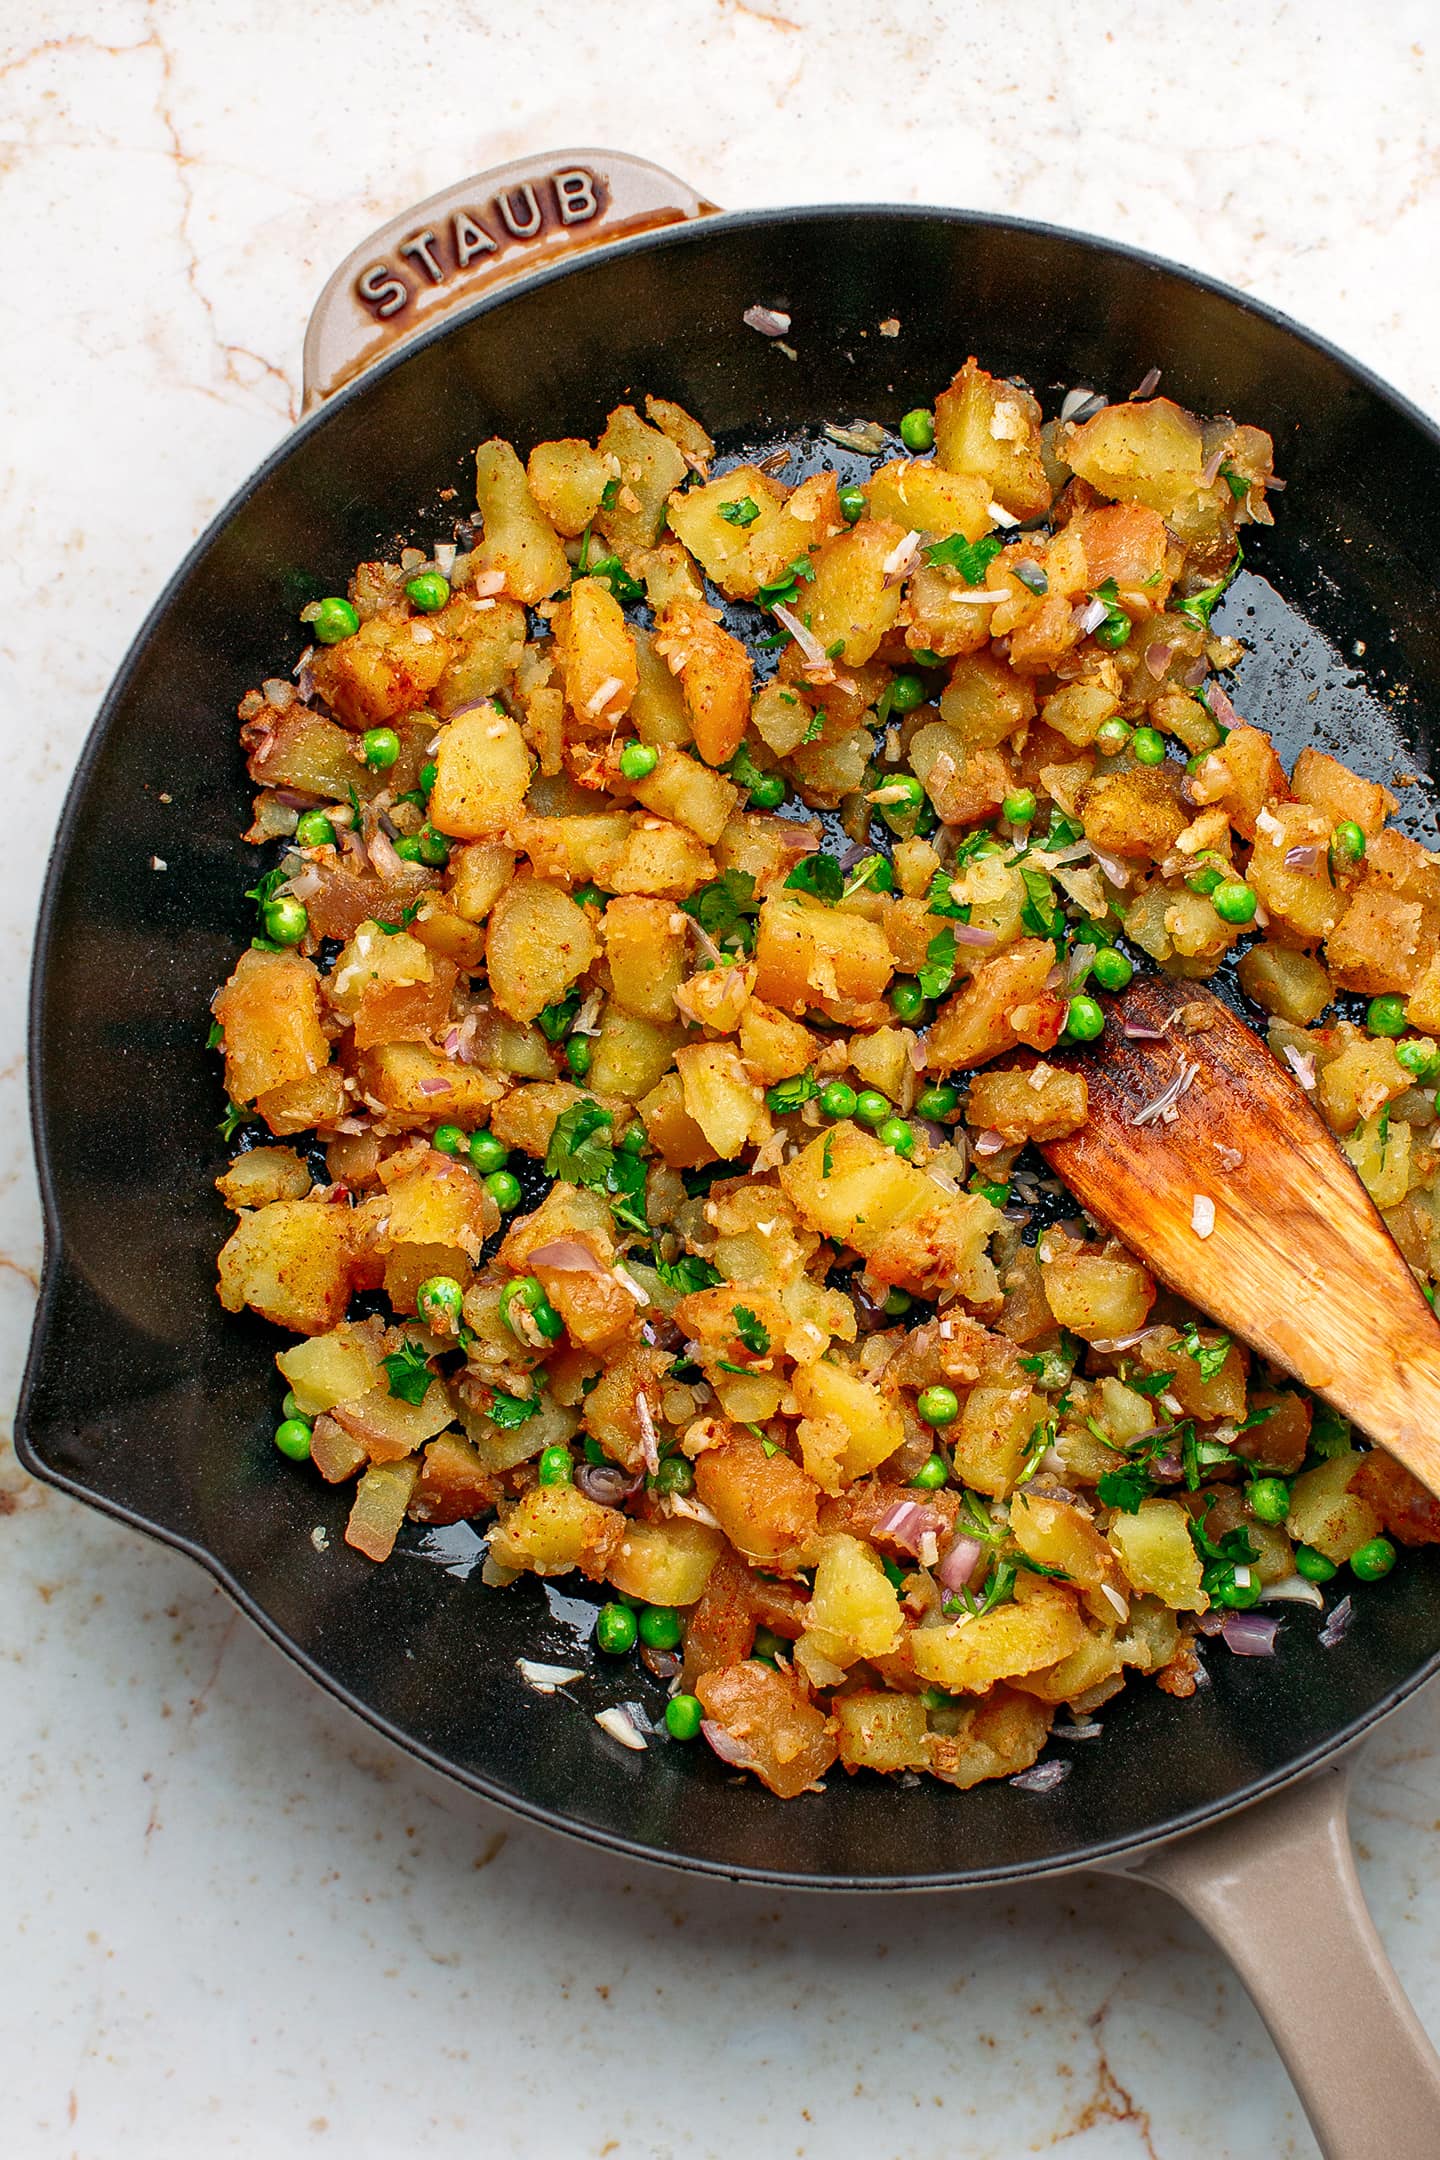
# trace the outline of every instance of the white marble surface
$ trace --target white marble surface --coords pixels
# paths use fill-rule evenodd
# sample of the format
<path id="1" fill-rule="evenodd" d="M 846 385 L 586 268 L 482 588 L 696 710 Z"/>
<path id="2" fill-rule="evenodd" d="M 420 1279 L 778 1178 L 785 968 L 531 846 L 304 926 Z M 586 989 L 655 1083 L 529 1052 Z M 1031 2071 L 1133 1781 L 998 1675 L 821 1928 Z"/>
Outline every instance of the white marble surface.
<path id="1" fill-rule="evenodd" d="M 315 2152 L 691 2160 L 742 2150 L 754 2160 L 889 2160 L 936 2149 L 971 2160 L 1063 2148 L 1081 2160 L 1233 2160 L 1314 2153 L 1291 2091 L 1236 1981 L 1196 1932 L 1151 1894 L 1090 1883 L 980 1900 L 825 1902 L 709 1887 L 615 1863 L 454 1801 L 315 1693 L 189 1565 L 26 1481 L 0 1444 L 0 1793 L 8 1839 L 0 1896 L 0 2057 L 6 2154 L 98 2160 Z M 728 205 L 864 197 L 969 203 L 1082 225 L 1181 258 L 1281 304 L 1440 411 L 1436 14 L 1423 0 L 1358 11 L 1348 1 L 1003 9 L 931 0 L 538 0 L 506 11 L 471 0 L 98 0 L 0 1 L 0 215 L 8 302 L 0 311 L 0 688 L 12 802 L 0 870 L 0 1396 L 18 1381 L 41 1242 L 24 1122 L 23 995 L 36 893 L 66 778 L 100 693 L 173 561 L 294 416 L 305 311 L 337 255 L 383 215 L 458 175 L 537 147 L 603 141 L 658 157 Z M 1365 1880 L 1385 1939 L 1431 2031 L 1440 2033 L 1440 1697 L 1393 1719 L 1363 1766 L 1355 1815 Z"/>

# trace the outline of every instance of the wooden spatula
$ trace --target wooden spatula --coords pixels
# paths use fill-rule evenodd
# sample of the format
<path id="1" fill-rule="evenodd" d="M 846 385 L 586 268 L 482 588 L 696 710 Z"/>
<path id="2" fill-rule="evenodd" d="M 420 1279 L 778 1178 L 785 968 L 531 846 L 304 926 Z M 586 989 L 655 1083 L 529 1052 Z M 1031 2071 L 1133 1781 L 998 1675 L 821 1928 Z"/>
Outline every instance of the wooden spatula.
<path id="1" fill-rule="evenodd" d="M 1090 1094 L 1086 1126 L 1040 1150 L 1091 1216 L 1117 1234 L 1172 1288 L 1341 1410 L 1440 1497 L 1440 1326 L 1365 1190 L 1297 1080 L 1223 1003 L 1199 986 L 1158 978 L 1138 979 L 1110 1005 L 1104 1037 L 1088 1050 L 1053 1054 L 1050 1061 L 1084 1072 Z M 1164 1035 L 1128 1037 L 1125 1023 Z"/>

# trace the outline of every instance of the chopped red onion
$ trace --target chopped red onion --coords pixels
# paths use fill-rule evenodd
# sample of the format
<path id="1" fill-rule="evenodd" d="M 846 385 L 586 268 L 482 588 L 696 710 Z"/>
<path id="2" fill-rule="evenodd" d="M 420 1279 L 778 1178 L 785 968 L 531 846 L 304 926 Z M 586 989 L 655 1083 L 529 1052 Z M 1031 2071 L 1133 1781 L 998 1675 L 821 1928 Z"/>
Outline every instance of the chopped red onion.
<path id="1" fill-rule="evenodd" d="M 925 1071 L 928 1053 L 925 1033 L 915 1035 L 908 1047 L 907 1058 L 911 1069 L 918 1073 Z"/>
<path id="2" fill-rule="evenodd" d="M 1244 724 L 1220 683 L 1216 680 L 1209 690 L 1209 705 L 1212 716 L 1220 726 L 1231 729 Z"/>
<path id="3" fill-rule="evenodd" d="M 1078 941 L 1071 949 L 1064 971 L 1065 989 L 1072 992 L 1080 986 L 1094 961 L 1097 947 Z"/>
<path id="4" fill-rule="evenodd" d="M 632 1751 L 645 1751 L 648 1744 L 627 1707 L 616 1704 L 595 1715 L 593 1720 L 613 1738 Z"/>
<path id="5" fill-rule="evenodd" d="M 604 1265 L 588 1247 L 574 1239 L 557 1239 L 534 1249 L 528 1256 L 528 1265 L 546 1267 L 560 1273 L 601 1274 L 608 1272 Z"/>
<path id="6" fill-rule="evenodd" d="M 1213 1608 L 1197 1616 L 1195 1624 L 1198 1632 L 1211 1637 L 1219 1635 L 1224 1625 L 1226 1616 L 1224 1612 L 1217 1608 Z"/>
<path id="7" fill-rule="evenodd" d="M 700 1729 L 702 1735 L 719 1758 L 732 1767 L 744 1770 L 754 1770 L 757 1766 L 756 1757 L 745 1742 L 712 1719 L 702 1719 Z"/>
<path id="8" fill-rule="evenodd" d="M 1153 365 L 1146 373 L 1131 395 L 1131 402 L 1149 398 L 1157 388 L 1161 379 L 1161 370 Z"/>
<path id="9" fill-rule="evenodd" d="M 636 1393 L 635 1407 L 641 1434 L 643 1458 L 647 1472 L 652 1476 L 658 1473 L 660 1462 L 658 1436 L 646 1394 L 643 1390 Z"/>
<path id="10" fill-rule="evenodd" d="M 891 1507 L 875 1525 L 873 1535 L 884 1538 L 918 1558 L 924 1538 L 938 1536 L 945 1526 L 944 1517 L 916 1502 L 902 1501 Z"/>
<path id="11" fill-rule="evenodd" d="M 383 831 L 378 830 L 369 838 L 368 849 L 371 864 L 383 882 L 388 884 L 402 880 L 406 874 L 406 867 L 396 852 L 393 843 Z"/>
<path id="12" fill-rule="evenodd" d="M 276 801 L 296 810 L 306 810 L 325 799 L 312 792 L 297 788 L 279 787 L 271 791 Z"/>
<path id="13" fill-rule="evenodd" d="M 1027 1792 L 1043 1794 L 1053 1791 L 1069 1776 L 1072 1766 L 1068 1760 L 1050 1759 L 1006 1780 L 1011 1787 Z"/>
<path id="14" fill-rule="evenodd" d="M 442 1076 L 422 1077 L 418 1084 L 419 1093 L 429 1096 L 450 1092 L 452 1083 Z"/>
<path id="15" fill-rule="evenodd" d="M 944 1590 L 952 1592 L 960 1590 L 969 1583 L 983 1551 L 981 1540 L 961 1535 L 954 1540 L 934 1570 L 935 1578 Z"/>
<path id="16" fill-rule="evenodd" d="M 1067 391 L 1061 404 L 1060 417 L 1062 421 L 1079 425 L 1107 406 L 1108 400 L 1101 394 L 1083 386 L 1078 386 Z"/>
<path id="17" fill-rule="evenodd" d="M 1157 1475 L 1164 1479 L 1173 1480 L 1182 1475 L 1183 1465 L 1181 1458 L 1168 1450 L 1154 1461 L 1153 1467 Z"/>
<path id="18" fill-rule="evenodd" d="M 1144 657 L 1146 667 L 1151 676 L 1157 680 L 1163 677 L 1169 664 L 1174 648 L 1168 642 L 1156 641 L 1147 646 Z"/>
<path id="19" fill-rule="evenodd" d="M 644 1487 L 643 1475 L 629 1472 L 616 1463 L 592 1464 L 587 1462 L 578 1466 L 575 1473 L 575 1483 L 587 1497 L 603 1505 L 617 1507 Z"/>
<path id="20" fill-rule="evenodd" d="M 1165 1029 L 1154 1027 L 1148 1023 L 1126 1018 L 1122 1024 L 1122 1033 L 1126 1039 L 1139 1040 L 1159 1041 L 1164 1039 Z"/>
<path id="21" fill-rule="evenodd" d="M 1113 854 L 1094 849 L 1093 859 L 1104 876 L 1113 884 L 1122 889 L 1127 888 L 1132 878 L 1132 866 L 1123 859 Z"/>
<path id="22" fill-rule="evenodd" d="M 1070 865 L 1090 858 L 1094 851 L 1089 840 L 1082 840 L 1064 848 L 1053 850 L 1036 849 L 1031 851 L 1048 866 L 1058 867 Z"/>
<path id="23" fill-rule="evenodd" d="M 971 1144 L 977 1157 L 987 1157 L 995 1155 L 1002 1151 L 1008 1144 L 1003 1134 L 993 1129 L 985 1129 L 972 1135 Z"/>
<path id="24" fill-rule="evenodd" d="M 997 941 L 998 934 L 994 927 L 958 922 L 954 925 L 955 944 L 978 948 L 992 947 Z"/>
<path id="25" fill-rule="evenodd" d="M 773 610 L 776 619 L 788 631 L 809 664 L 816 665 L 824 663 L 826 659 L 825 649 L 794 611 L 782 605 L 777 605 Z"/>
<path id="26" fill-rule="evenodd" d="M 1250 1611 L 1228 1613 L 1219 1631 L 1232 1652 L 1242 1657 L 1267 1657 L 1275 1654 L 1278 1620 Z"/>
<path id="27" fill-rule="evenodd" d="M 1284 1058 L 1301 1086 L 1308 1092 L 1313 1091 L 1316 1085 L 1316 1060 L 1314 1052 L 1302 1053 L 1291 1044 L 1284 1044 L 1283 1049 Z"/>
<path id="28" fill-rule="evenodd" d="M 910 530 L 883 560 L 882 571 L 886 588 L 902 581 L 908 576 L 918 560 L 922 536 L 918 530 Z"/>
<path id="29" fill-rule="evenodd" d="M 787 312 L 760 305 L 753 305 L 744 311 L 742 319 L 745 324 L 768 338 L 781 338 L 791 329 L 792 316 Z"/>
<path id="30" fill-rule="evenodd" d="M 1199 485 L 1205 489 L 1212 487 L 1217 479 L 1224 456 L 1224 447 L 1222 443 L 1211 455 L 1201 472 Z"/>
<path id="31" fill-rule="evenodd" d="M 823 431 L 826 437 L 841 447 L 872 456 L 878 456 L 885 450 L 887 441 L 885 431 L 875 422 L 857 418 L 847 425 L 826 425 Z"/>
<path id="32" fill-rule="evenodd" d="M 1311 843 L 1294 846 L 1288 849 L 1283 858 L 1284 867 L 1290 870 L 1313 875 L 1318 868 L 1320 852 L 1318 844 Z"/>
<path id="33" fill-rule="evenodd" d="M 1176 1106 L 1199 1072 L 1198 1064 L 1188 1063 L 1182 1056 L 1180 1072 L 1153 1100 L 1127 1118 L 1126 1122 L 1133 1127 L 1140 1127 L 1163 1117 Z"/>
<path id="34" fill-rule="evenodd" d="M 1345 1637 L 1353 1621 L 1353 1599 L 1347 1595 L 1332 1610 L 1318 1636 L 1319 1645 L 1327 1649 L 1335 1648 Z"/>
<path id="35" fill-rule="evenodd" d="M 1183 685 L 1188 688 L 1195 688 L 1204 680 L 1208 672 L 1208 663 L 1203 654 L 1190 661 L 1182 671 L 1180 679 Z"/>
<path id="36" fill-rule="evenodd" d="M 1092 1719 L 1081 1723 L 1052 1725 L 1050 1738 L 1068 1741 L 1080 1741 L 1099 1738 L 1103 1730 L 1101 1723 Z"/>
<path id="37" fill-rule="evenodd" d="M 1082 635 L 1087 635 L 1106 619 L 1108 612 L 1107 603 L 1097 598 L 1093 598 L 1075 614 L 1076 625 Z"/>

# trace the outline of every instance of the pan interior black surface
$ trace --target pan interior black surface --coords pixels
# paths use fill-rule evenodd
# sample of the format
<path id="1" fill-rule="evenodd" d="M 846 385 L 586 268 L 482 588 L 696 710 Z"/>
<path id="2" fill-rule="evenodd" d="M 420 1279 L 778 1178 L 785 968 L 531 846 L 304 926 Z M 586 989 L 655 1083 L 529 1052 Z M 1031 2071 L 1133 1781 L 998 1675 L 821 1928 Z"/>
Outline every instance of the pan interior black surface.
<path id="1" fill-rule="evenodd" d="M 828 210 L 753 214 L 630 244 L 485 304 L 347 392 L 285 446 L 209 532 L 163 598 L 111 694 L 68 805 L 42 917 L 34 996 L 35 1102 L 50 1234 L 49 1270 L 18 1432 L 28 1467 L 202 1557 L 306 1667 L 403 1744 L 490 1795 L 573 1831 L 680 1864 L 800 1884 L 905 1887 L 1076 1866 L 1241 1803 L 1350 1735 L 1428 1675 L 1440 1644 L 1435 1565 L 1415 1556 L 1363 1595 L 1350 1637 L 1327 1654 L 1309 1611 L 1285 1619 L 1276 1661 L 1210 1655 L 1213 1683 L 1183 1704 L 1138 1681 L 1103 1713 L 1104 1739 L 1066 1747 L 1073 1774 L 1051 1795 L 830 1776 L 828 1793 L 782 1804 L 696 1747 L 625 1752 L 593 1723 L 592 1711 L 625 1699 L 653 1717 L 660 1690 L 582 1648 L 594 1607 L 562 1586 L 483 1587 L 471 1530 L 418 1533 L 378 1571 L 340 1543 L 347 1498 L 280 1459 L 269 1440 L 277 1398 L 274 1331 L 215 1303 L 214 1259 L 226 1222 L 210 1182 L 221 1166 L 216 1069 L 205 1048 L 208 998 L 250 933 L 247 787 L 235 740 L 234 706 L 245 688 L 294 664 L 299 604 L 404 531 L 444 537 L 469 502 L 467 454 L 485 436 L 593 435 L 626 394 L 676 396 L 731 447 L 813 443 L 824 422 L 897 416 L 932 397 L 966 355 L 1026 378 L 1053 411 L 1059 387 L 1082 382 L 1123 398 L 1153 364 L 1178 401 L 1266 426 L 1288 487 L 1216 621 L 1252 644 L 1232 692 L 1241 711 L 1275 730 L 1287 756 L 1312 739 L 1374 776 L 1420 775 L 1403 793 L 1405 829 L 1433 843 L 1436 802 L 1425 774 L 1436 727 L 1440 634 L 1427 572 L 1440 487 L 1440 442 L 1428 424 L 1350 364 L 1279 320 L 1163 264 L 1044 229 L 937 212 Z M 516 1671 L 521 1656 L 588 1668 L 567 1695 L 538 1696 Z M 757 300 L 791 312 L 794 361 L 740 321 Z"/>

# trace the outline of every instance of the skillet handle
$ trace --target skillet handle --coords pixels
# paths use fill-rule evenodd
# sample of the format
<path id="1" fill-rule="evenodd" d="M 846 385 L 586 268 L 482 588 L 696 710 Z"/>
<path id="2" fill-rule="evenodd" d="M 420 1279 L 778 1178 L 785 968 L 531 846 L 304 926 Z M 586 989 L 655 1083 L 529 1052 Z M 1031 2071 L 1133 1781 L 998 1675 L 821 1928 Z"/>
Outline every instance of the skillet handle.
<path id="1" fill-rule="evenodd" d="M 350 252 L 328 281 L 313 310 L 303 345 L 303 409 L 306 413 L 403 340 L 499 285 L 589 247 L 713 213 L 718 207 L 668 171 L 644 159 L 606 150 L 576 150 L 521 158 L 459 182 L 385 222 Z"/>
<path id="2" fill-rule="evenodd" d="M 1176 1898 L 1226 1953 L 1267 2025 L 1299 2095 L 1325 2160 L 1368 2160 L 1382 2145 L 1388 2160 L 1433 2160 L 1440 2147 L 1440 2060 L 1401 1988 L 1371 1920 L 1356 1874 L 1347 1820 L 1348 1761 L 1300 1781 L 1213 1830 L 1180 1839 L 1120 1871 Z"/>

